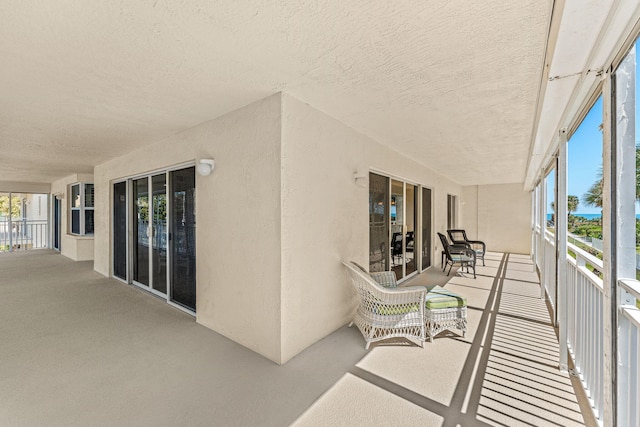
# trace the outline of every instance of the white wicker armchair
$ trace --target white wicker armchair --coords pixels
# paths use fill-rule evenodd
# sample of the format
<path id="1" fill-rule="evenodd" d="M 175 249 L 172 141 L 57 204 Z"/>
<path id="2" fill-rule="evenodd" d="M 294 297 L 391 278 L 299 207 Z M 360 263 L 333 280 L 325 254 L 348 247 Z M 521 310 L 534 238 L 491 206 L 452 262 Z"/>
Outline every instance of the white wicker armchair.
<path id="1" fill-rule="evenodd" d="M 425 287 L 419 286 L 398 288 L 394 287 L 384 287 L 377 283 L 372 277 L 356 264 L 343 262 L 347 268 L 352 284 L 356 291 L 359 298 L 359 303 L 353 319 L 349 326 L 355 323 L 361 332 L 366 341 L 365 349 L 369 348 L 370 343 L 394 337 L 404 337 L 423 347 L 426 335 L 425 298 L 427 291 Z M 391 285 L 395 285 L 395 276 Z"/>

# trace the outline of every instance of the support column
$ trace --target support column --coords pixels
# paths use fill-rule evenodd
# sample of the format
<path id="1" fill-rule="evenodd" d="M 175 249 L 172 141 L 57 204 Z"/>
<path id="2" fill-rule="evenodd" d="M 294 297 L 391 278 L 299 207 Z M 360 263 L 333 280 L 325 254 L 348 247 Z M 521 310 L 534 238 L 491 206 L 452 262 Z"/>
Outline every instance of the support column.
<path id="1" fill-rule="evenodd" d="M 540 248 L 539 248 L 541 256 L 540 269 L 540 281 L 541 285 L 540 292 L 540 298 L 545 300 L 546 276 L 546 224 L 546 205 L 547 201 L 546 194 L 547 191 L 546 186 L 546 180 L 543 172 L 540 183 L 540 189 L 541 189 L 539 197 L 540 229 Z"/>
<path id="2" fill-rule="evenodd" d="M 605 133 L 605 149 L 604 166 L 605 186 L 603 192 L 603 232 L 610 223 L 612 242 L 610 249 L 611 261 L 609 278 L 604 281 L 605 302 L 604 313 L 609 314 L 605 319 L 605 342 L 610 347 L 604 361 L 610 364 L 610 372 L 605 371 L 611 378 L 610 385 L 611 389 L 605 397 L 611 396 L 610 414 L 606 413 L 609 405 L 605 405 L 605 421 L 605 425 L 629 425 L 625 408 L 634 407 L 638 402 L 629 402 L 627 394 L 629 375 L 629 366 L 620 365 L 618 354 L 627 354 L 629 343 L 625 340 L 618 340 L 618 314 L 621 303 L 625 303 L 626 293 L 617 287 L 618 280 L 627 278 L 636 280 L 636 223 L 635 214 L 636 192 L 636 138 L 635 125 L 636 103 L 636 50 L 632 48 L 615 72 L 613 80 L 609 79 L 605 80 L 605 101 L 609 93 L 612 100 L 605 110 L 605 129 L 610 130 L 609 139 Z M 611 194 L 611 200 L 607 201 L 604 197 L 605 191 Z M 606 178 L 610 178 L 611 184 L 608 192 Z M 611 152 L 610 159 L 607 158 L 607 152 Z M 609 383 L 605 376 L 605 386 Z M 610 419 L 612 424 L 606 424 Z"/>
<path id="3" fill-rule="evenodd" d="M 567 300 L 567 234 L 568 230 L 567 183 L 568 164 L 567 143 L 567 130 L 563 128 L 560 132 L 559 154 L 557 165 L 557 181 L 556 186 L 557 190 L 556 211 L 556 249 L 557 281 L 556 286 L 558 298 L 557 297 L 556 312 L 557 325 L 559 328 L 559 367 L 562 372 L 568 372 L 568 355 L 567 336 L 568 316 L 567 312 L 568 306 L 571 302 Z"/>

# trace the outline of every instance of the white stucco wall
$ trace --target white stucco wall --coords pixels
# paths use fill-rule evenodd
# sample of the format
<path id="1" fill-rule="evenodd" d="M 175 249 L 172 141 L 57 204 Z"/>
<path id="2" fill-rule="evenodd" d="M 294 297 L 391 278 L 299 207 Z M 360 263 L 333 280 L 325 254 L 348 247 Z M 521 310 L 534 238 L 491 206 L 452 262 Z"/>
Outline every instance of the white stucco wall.
<path id="1" fill-rule="evenodd" d="M 89 183 L 93 182 L 93 174 L 73 174 L 53 182 L 50 188 L 52 194 L 58 194 L 63 195 L 61 202 L 61 234 L 60 238 L 61 254 L 75 261 L 86 261 L 94 259 L 94 236 L 78 236 L 70 234 L 70 228 L 68 224 L 69 214 L 69 201 L 70 197 L 69 188 L 69 184 L 82 183 Z"/>
<path id="2" fill-rule="evenodd" d="M 531 193 L 523 190 L 523 183 L 494 185 L 470 186 L 464 188 L 463 197 L 465 203 L 462 207 L 463 213 L 463 220 L 462 227 L 466 229 L 469 238 L 482 240 L 486 243 L 488 251 L 508 252 L 522 254 L 529 254 L 531 243 Z"/>
<path id="3" fill-rule="evenodd" d="M 478 213 L 478 186 L 465 186 L 463 189 L 460 204 L 460 228 L 466 229 L 465 230 L 469 239 L 482 239 L 484 236 L 478 236 L 478 224 L 479 220 Z"/>
<path id="4" fill-rule="evenodd" d="M 281 361 L 280 346 L 281 326 L 280 321 L 280 131 L 280 94 L 262 100 L 161 141 L 153 145 L 95 167 L 96 224 L 95 270 L 109 276 L 111 269 L 111 206 L 112 181 L 189 162 L 202 158 L 214 158 L 216 163 L 215 171 L 208 177 L 196 176 L 196 241 L 197 321 L 202 324 L 277 362 Z"/>
<path id="5" fill-rule="evenodd" d="M 216 158 L 216 168 L 211 176 L 196 176 L 197 321 L 278 363 L 283 363 L 349 321 L 354 302 L 341 260 L 353 260 L 367 266 L 369 245 L 368 188 L 355 185 L 353 172 L 366 176 L 372 171 L 430 187 L 433 193 L 433 263 L 439 263 L 440 244 L 434 232 L 446 230 L 447 194 L 462 195 L 462 187 L 438 174 L 357 132 L 340 122 L 290 96 L 278 94 L 96 167 L 94 173 L 96 201 L 95 270 L 108 276 L 111 271 L 111 194 L 113 181 L 196 161 L 200 158 Z"/>
<path id="6" fill-rule="evenodd" d="M 447 194 L 461 194 L 461 187 L 419 164 L 376 142 L 291 96 L 283 95 L 282 155 L 282 362 L 287 361 L 305 348 L 348 322 L 353 303 L 346 274 L 340 260 L 352 260 L 368 266 L 369 230 L 368 203 L 368 187 L 360 188 L 354 182 L 353 172 L 365 175 L 371 170 L 405 179 L 414 183 L 429 186 L 434 191 L 434 244 L 440 248 L 435 231 L 445 232 L 447 213 Z M 439 264 L 439 254 L 431 258 Z"/>
<path id="7" fill-rule="evenodd" d="M 0 181 L 0 192 L 32 193 L 49 193 L 51 189 L 51 184 L 47 183 L 18 182 L 10 181 Z"/>

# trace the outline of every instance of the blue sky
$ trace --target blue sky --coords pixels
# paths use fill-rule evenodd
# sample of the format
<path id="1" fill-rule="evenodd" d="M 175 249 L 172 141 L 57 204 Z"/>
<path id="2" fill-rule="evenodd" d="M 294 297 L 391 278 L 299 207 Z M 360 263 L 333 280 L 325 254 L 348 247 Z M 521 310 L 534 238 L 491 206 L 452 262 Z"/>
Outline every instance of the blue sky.
<path id="1" fill-rule="evenodd" d="M 580 201 L 576 213 L 589 214 L 600 214 L 602 209 L 586 205 L 583 200 L 584 195 L 592 184 L 598 180 L 602 165 L 602 133 L 599 129 L 603 119 L 602 97 L 599 97 L 568 143 L 568 195 L 577 195 Z M 549 203 L 547 210 L 548 214 L 553 212 L 550 206 L 553 197 L 554 178 L 550 175 L 547 179 L 547 199 Z M 635 97 L 637 106 L 640 102 L 640 72 L 636 61 L 636 92 Z M 636 108 L 636 124 L 640 124 L 640 108 Z M 635 44 L 636 54 L 640 51 L 640 39 Z M 640 213 L 640 203 L 636 203 L 636 213 Z M 640 143 L 637 137 L 636 144 Z"/>
<path id="2" fill-rule="evenodd" d="M 586 205 L 583 200 L 583 196 L 595 181 L 599 179 L 598 174 L 602 166 L 602 132 L 598 129 L 602 122 L 602 97 L 600 97 L 591 109 L 568 143 L 568 195 L 575 195 L 581 200 L 578 206 L 577 213 L 601 213 L 601 208 Z"/>

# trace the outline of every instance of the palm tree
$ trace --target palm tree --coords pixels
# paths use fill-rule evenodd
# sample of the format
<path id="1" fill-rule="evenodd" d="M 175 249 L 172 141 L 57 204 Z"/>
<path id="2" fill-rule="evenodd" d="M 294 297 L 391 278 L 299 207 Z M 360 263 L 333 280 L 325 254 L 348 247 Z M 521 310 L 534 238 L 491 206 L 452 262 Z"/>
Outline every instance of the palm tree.
<path id="1" fill-rule="evenodd" d="M 602 191 L 603 183 L 602 168 L 600 168 L 596 181 L 583 196 L 583 201 L 588 205 L 602 208 Z M 636 191 L 635 195 L 636 201 L 640 201 L 640 145 L 638 145 L 635 150 L 636 154 Z"/>
<path id="2" fill-rule="evenodd" d="M 567 198 L 567 207 L 568 215 L 571 215 L 571 213 L 576 211 L 579 204 L 579 198 L 576 196 L 572 195 L 568 195 Z M 555 202 L 551 202 L 550 206 L 553 212 L 554 211 L 555 213 Z"/>
<path id="3" fill-rule="evenodd" d="M 568 214 L 571 215 L 571 213 L 577 211 L 577 210 L 579 203 L 579 199 L 577 196 L 573 195 L 568 195 L 567 200 L 567 206 Z"/>
<path id="4" fill-rule="evenodd" d="M 596 183 L 595 181 L 592 185 L 583 196 L 583 201 L 586 205 L 598 207 L 602 208 L 602 192 L 603 184 L 602 167 L 598 173 Z"/>

